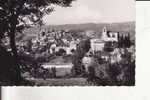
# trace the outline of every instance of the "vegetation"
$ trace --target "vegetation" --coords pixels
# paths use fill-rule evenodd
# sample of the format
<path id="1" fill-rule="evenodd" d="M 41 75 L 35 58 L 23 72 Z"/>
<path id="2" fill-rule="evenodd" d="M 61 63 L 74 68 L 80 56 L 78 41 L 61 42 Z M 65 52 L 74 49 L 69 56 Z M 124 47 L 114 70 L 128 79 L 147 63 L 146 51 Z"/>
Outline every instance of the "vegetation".
<path id="1" fill-rule="evenodd" d="M 77 39 L 82 40 L 78 45 L 76 50 L 72 49 L 73 56 L 67 55 L 65 49 L 59 49 L 59 51 L 51 54 L 49 49 L 52 44 L 48 41 L 51 34 L 48 34 L 46 32 L 43 32 L 41 37 L 45 37 L 41 43 L 39 41 L 34 44 L 32 40 L 35 35 L 31 32 L 23 33 L 23 30 L 26 29 L 31 28 L 31 30 L 34 30 L 33 26 L 37 26 L 38 30 L 39 31 L 34 33 L 40 33 L 43 23 L 42 19 L 46 14 L 50 14 L 54 9 L 51 5 L 58 5 L 64 7 L 69 7 L 73 0 L 41 0 L 43 1 L 37 0 L 0 0 L 0 61 L 0 81 L 3 81 L 7 83 L 7 85 L 33 85 L 33 83 L 26 80 L 26 76 L 30 76 L 27 78 L 41 78 L 45 80 L 45 84 L 61 85 L 60 84 L 66 85 L 70 84 L 71 85 L 90 85 L 88 84 L 97 85 L 126 85 L 131 86 L 135 85 L 135 59 L 132 59 L 131 54 L 127 49 L 132 45 L 131 38 L 135 35 L 134 27 L 133 23 L 109 24 L 94 24 L 90 23 L 86 24 L 72 25 L 48 26 L 49 30 L 50 28 L 54 29 L 59 27 L 64 30 L 61 30 L 61 36 L 60 37 L 56 36 L 53 37 L 57 45 L 62 46 L 69 46 L 63 42 L 62 38 L 68 42 L 72 41 L 72 37 L 75 41 Z M 88 34 L 87 30 L 94 30 L 96 36 L 101 36 L 100 31 L 105 25 L 110 30 L 121 32 L 131 32 L 131 34 L 123 35 L 118 35 L 118 44 L 110 42 L 105 43 L 104 50 L 109 56 L 108 60 L 102 58 L 102 52 L 95 52 L 95 54 L 91 54 L 94 59 L 94 63 L 93 63 L 88 67 L 88 71 L 87 73 L 85 67 L 82 63 L 82 59 L 89 50 L 90 48 L 90 38 L 85 34 Z M 65 63 L 72 61 L 73 65 L 72 71 L 72 75 L 66 71 L 66 75 L 59 80 L 53 79 L 46 80 L 46 78 L 57 78 L 57 71 L 55 67 L 53 67 L 50 69 L 45 69 L 40 65 L 51 60 L 58 57 L 60 58 L 55 61 L 61 60 Z M 121 53 L 121 58 L 122 58 L 120 62 L 111 63 L 111 53 L 117 48 L 124 51 L 124 53 Z M 82 77 L 87 76 L 87 81 L 90 83 L 86 83 L 86 78 L 71 78 L 72 77 Z M 63 80 L 68 77 L 72 79 L 65 81 Z M 31 38 L 26 39 L 28 35 Z M 23 41 L 23 46 L 20 45 Z M 64 29 L 70 29 L 67 31 Z M 55 32 L 55 30 L 52 31 Z M 54 49 L 51 50 L 54 51 Z M 24 73 L 24 75 L 21 74 Z"/>
<path id="2" fill-rule="evenodd" d="M 90 48 L 90 39 L 86 39 L 88 40 L 81 41 L 79 45 L 78 44 L 77 49 L 73 57 L 73 62 L 72 62 L 74 66 L 73 65 L 72 72 L 75 77 L 76 76 L 80 76 L 81 74 L 81 76 L 85 74 L 85 69 L 82 63 L 82 59 L 89 50 Z"/>
<path id="3" fill-rule="evenodd" d="M 97 57 L 98 56 L 94 56 L 96 61 L 95 63 L 90 66 L 89 65 L 89 70 L 88 70 L 89 72 L 87 81 L 90 82 L 95 85 L 112 86 L 117 86 L 115 85 L 121 86 L 119 85 L 124 86 L 134 86 L 135 84 L 135 60 L 136 59 L 132 60 L 131 55 L 126 49 L 125 52 L 122 56 L 122 60 L 118 63 L 112 63 L 108 61 L 108 62 L 101 63 L 101 61 L 99 64 Z"/>
<path id="4" fill-rule="evenodd" d="M 129 48 L 130 47 L 132 43 L 131 42 L 130 34 L 129 33 L 126 35 L 119 35 L 118 33 L 118 47 L 121 48 Z"/>
<path id="5" fill-rule="evenodd" d="M 106 42 L 104 46 L 104 51 L 108 52 L 112 52 L 114 50 L 114 46 L 112 42 Z"/>
<path id="6" fill-rule="evenodd" d="M 57 57 L 58 56 L 62 56 L 66 54 L 66 51 L 65 50 L 61 48 L 61 50 L 60 48 L 58 52 L 56 52 Z"/>
<path id="7" fill-rule="evenodd" d="M 16 44 L 15 37 L 16 39 L 16 34 L 17 32 L 21 32 L 23 29 L 23 28 L 39 24 L 40 25 L 42 25 L 42 19 L 44 15 L 48 14 L 53 11 L 54 8 L 50 6 L 52 5 L 50 4 L 58 5 L 63 7 L 67 7 L 70 6 L 70 5 L 73 0 L 46 0 L 42 1 L 38 0 L 0 0 L 0 28 L 1 26 L 0 33 L 0 39 L 1 39 L 7 36 L 8 37 L 10 42 L 9 43 L 11 50 L 11 56 L 13 59 L 13 64 L 10 64 L 10 66 L 12 66 L 13 71 L 12 71 L 14 78 L 13 80 L 15 85 L 21 85 L 21 83 L 23 80 L 21 76 L 21 71 L 19 61 Z"/>

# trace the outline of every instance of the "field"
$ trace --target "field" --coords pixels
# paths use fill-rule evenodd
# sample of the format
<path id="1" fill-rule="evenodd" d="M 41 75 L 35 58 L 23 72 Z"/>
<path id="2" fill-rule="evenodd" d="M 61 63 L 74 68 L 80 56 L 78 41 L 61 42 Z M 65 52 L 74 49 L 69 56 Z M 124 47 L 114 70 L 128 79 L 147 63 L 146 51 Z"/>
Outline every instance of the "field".
<path id="1" fill-rule="evenodd" d="M 88 84 L 85 78 L 68 78 L 70 79 L 66 78 L 67 79 L 63 78 L 64 79 L 60 78 L 62 79 L 59 78 L 55 79 L 57 78 L 53 79 L 45 79 L 47 80 L 39 79 L 33 79 L 32 81 L 36 83 L 37 86 L 88 86 Z"/>

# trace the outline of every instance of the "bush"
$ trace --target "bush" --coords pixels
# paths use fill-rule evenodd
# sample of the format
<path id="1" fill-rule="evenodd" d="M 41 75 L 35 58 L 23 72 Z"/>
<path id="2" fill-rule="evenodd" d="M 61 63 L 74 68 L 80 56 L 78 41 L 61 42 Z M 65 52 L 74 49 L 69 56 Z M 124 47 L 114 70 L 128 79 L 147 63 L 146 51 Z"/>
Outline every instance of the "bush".
<path id="1" fill-rule="evenodd" d="M 62 47 L 61 50 L 60 48 L 58 52 L 56 52 L 57 57 L 58 56 L 61 56 L 66 54 L 66 52 Z"/>
<path id="2" fill-rule="evenodd" d="M 114 50 L 113 43 L 111 42 L 106 42 L 104 46 L 104 51 L 108 52 L 112 52 Z"/>
<path id="3" fill-rule="evenodd" d="M 16 64 L 15 66 L 14 63 L 13 58 L 11 54 L 10 52 L 9 54 L 8 50 L 7 52 L 5 48 L 0 46 L 0 54 L 1 52 L 0 57 L 0 67 L 1 65 L 0 70 L 0 81 L 3 82 L 4 80 L 4 84 L 6 82 L 5 86 L 6 85 L 16 85 L 16 84 L 15 80 L 18 74 L 17 73 L 15 69 Z M 30 81 L 25 80 L 22 76 L 18 85 L 34 85 L 34 83 Z M 22 62 L 19 54 L 19 56 L 19 62 L 20 70 L 22 71 L 24 67 L 21 67 L 26 65 L 25 62 L 25 56 L 23 60 L 22 58 Z M 27 68 L 26 70 L 28 70 Z"/>
<path id="4" fill-rule="evenodd" d="M 115 63 L 111 64 L 109 61 L 102 64 L 99 64 L 96 57 L 95 60 L 96 60 L 89 68 L 89 72 L 87 80 L 88 81 L 92 82 L 95 85 L 100 85 L 117 86 L 134 86 L 135 84 L 135 61 L 136 60 L 132 61 L 130 55 L 131 57 L 131 54 L 127 52 L 124 53 L 126 54 L 124 54 L 122 59 L 119 63 Z"/>
<path id="5" fill-rule="evenodd" d="M 56 78 L 56 68 L 54 67 L 51 68 L 52 76 L 54 78 Z"/>
<path id="6" fill-rule="evenodd" d="M 75 53 L 73 57 L 73 61 L 72 62 L 74 66 L 73 65 L 72 71 L 73 75 L 79 77 L 80 76 L 84 76 L 85 74 L 85 68 L 82 63 L 82 59 L 87 52 L 89 51 L 90 47 L 90 39 L 86 39 L 88 40 L 81 41 L 77 47 L 77 51 L 76 49 Z"/>

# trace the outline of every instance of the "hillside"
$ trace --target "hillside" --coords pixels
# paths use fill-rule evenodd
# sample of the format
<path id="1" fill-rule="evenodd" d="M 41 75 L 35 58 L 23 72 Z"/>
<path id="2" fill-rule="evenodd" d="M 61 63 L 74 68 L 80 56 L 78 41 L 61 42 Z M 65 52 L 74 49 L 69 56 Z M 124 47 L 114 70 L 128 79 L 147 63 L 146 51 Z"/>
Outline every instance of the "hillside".
<path id="1" fill-rule="evenodd" d="M 93 23 L 77 24 L 73 24 L 57 25 L 48 25 L 42 26 L 42 29 L 50 30 L 54 29 L 52 30 L 74 30 L 78 32 L 79 31 L 90 31 L 88 30 L 92 31 L 91 30 L 95 32 L 96 35 L 101 36 L 101 34 L 103 27 L 107 27 L 107 30 L 112 31 L 123 33 L 130 33 L 132 39 L 135 39 L 135 22 L 124 22 L 122 23 L 97 23 L 99 24 Z M 31 37 L 34 37 L 38 32 L 39 34 L 39 28 L 35 27 L 30 29 L 29 29 L 25 31 L 24 30 L 24 34 L 25 34 L 27 35 L 23 38 Z"/>
<path id="2" fill-rule="evenodd" d="M 51 25 L 45 26 L 46 28 L 59 30 L 63 29 L 63 30 L 67 29 L 72 30 L 92 30 L 96 32 L 101 32 L 103 27 L 106 26 L 109 30 L 114 31 L 124 31 L 122 32 L 133 31 L 134 33 L 135 29 L 135 22 L 126 22 L 122 23 L 101 23 L 97 24 L 93 23 L 77 24 L 72 24 L 58 25 Z"/>

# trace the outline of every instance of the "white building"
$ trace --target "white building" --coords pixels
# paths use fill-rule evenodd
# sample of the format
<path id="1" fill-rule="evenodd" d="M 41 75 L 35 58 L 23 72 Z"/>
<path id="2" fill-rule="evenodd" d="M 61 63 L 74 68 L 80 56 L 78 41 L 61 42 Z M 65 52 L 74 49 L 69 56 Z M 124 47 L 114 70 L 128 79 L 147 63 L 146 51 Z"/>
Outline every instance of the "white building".
<path id="1" fill-rule="evenodd" d="M 102 31 L 102 40 L 104 40 L 106 42 L 110 41 L 113 42 L 113 41 L 117 42 L 118 40 L 118 32 L 113 32 L 107 31 L 106 27 L 104 27 Z"/>
<path id="2" fill-rule="evenodd" d="M 70 49 L 72 49 L 76 50 L 77 45 L 79 42 L 74 40 L 70 42 Z"/>
<path id="3" fill-rule="evenodd" d="M 51 54 L 55 52 L 56 48 L 56 44 L 52 44 L 50 48 L 50 52 Z"/>
<path id="4" fill-rule="evenodd" d="M 63 64 L 46 64 L 42 65 L 43 67 L 44 68 L 49 69 L 53 67 L 58 68 L 72 68 L 73 66 L 73 64 L 71 63 L 67 63 Z"/>
<path id="5" fill-rule="evenodd" d="M 42 65 L 43 67 L 43 68 L 51 70 L 52 66 L 54 68 L 56 68 L 56 76 L 66 76 L 66 75 L 71 73 L 71 68 L 72 70 L 73 64 L 71 63 L 60 63 L 58 64 L 51 63 Z"/>
<path id="6" fill-rule="evenodd" d="M 105 43 L 103 40 L 99 39 L 92 39 L 90 40 L 91 44 L 91 49 L 93 53 L 98 51 L 102 51 L 104 47 Z"/>
<path id="7" fill-rule="evenodd" d="M 111 52 L 111 60 L 110 58 L 111 63 L 119 63 L 122 59 L 121 55 L 121 51 L 117 48 L 116 49 L 115 48 L 113 52 Z"/>
<path id="8" fill-rule="evenodd" d="M 102 31 L 102 35 L 101 38 L 95 38 L 91 39 L 91 49 L 93 53 L 97 51 L 103 51 L 104 46 L 106 42 L 118 42 L 118 33 L 116 32 L 111 32 L 107 31 L 106 27 L 104 27 Z"/>

